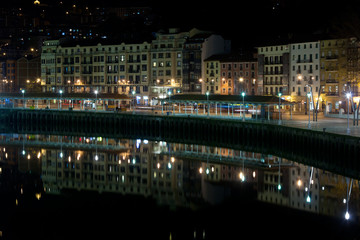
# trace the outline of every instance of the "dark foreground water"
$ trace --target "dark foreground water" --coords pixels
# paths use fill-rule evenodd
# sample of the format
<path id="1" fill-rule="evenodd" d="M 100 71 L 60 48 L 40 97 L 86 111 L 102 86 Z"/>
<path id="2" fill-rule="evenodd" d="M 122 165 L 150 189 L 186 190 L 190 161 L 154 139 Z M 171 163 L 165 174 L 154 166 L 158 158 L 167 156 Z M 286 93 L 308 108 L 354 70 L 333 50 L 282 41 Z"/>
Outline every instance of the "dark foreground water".
<path id="1" fill-rule="evenodd" d="M 97 137 L 7 134 L 0 137 L 0 239 L 239 239 L 244 238 L 317 239 L 360 239 L 360 226 L 359 181 L 274 156 L 237 150 L 188 144 L 153 142 L 145 140 L 112 139 Z"/>

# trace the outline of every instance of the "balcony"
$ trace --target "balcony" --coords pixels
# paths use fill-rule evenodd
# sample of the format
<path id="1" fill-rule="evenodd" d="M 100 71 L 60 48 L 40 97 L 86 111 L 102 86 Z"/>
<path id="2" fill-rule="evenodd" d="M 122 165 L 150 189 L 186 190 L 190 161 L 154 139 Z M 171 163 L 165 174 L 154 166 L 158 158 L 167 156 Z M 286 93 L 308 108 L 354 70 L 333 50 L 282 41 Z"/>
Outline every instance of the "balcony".
<path id="1" fill-rule="evenodd" d="M 330 56 L 326 56 L 325 59 L 328 60 L 337 60 L 339 56 L 337 55 L 332 55 Z"/>
<path id="2" fill-rule="evenodd" d="M 339 81 L 335 79 L 328 79 L 327 78 L 326 83 L 332 84 L 330 83 L 336 84 L 334 83 L 339 83 Z"/>
<path id="3" fill-rule="evenodd" d="M 337 71 L 340 69 L 337 67 L 327 67 L 326 66 L 325 71 Z"/>
<path id="4" fill-rule="evenodd" d="M 337 92 L 328 92 L 327 91 L 326 96 L 339 96 L 339 93 Z"/>
<path id="5" fill-rule="evenodd" d="M 314 61 L 311 59 L 299 59 L 295 62 L 298 63 L 311 63 Z"/>

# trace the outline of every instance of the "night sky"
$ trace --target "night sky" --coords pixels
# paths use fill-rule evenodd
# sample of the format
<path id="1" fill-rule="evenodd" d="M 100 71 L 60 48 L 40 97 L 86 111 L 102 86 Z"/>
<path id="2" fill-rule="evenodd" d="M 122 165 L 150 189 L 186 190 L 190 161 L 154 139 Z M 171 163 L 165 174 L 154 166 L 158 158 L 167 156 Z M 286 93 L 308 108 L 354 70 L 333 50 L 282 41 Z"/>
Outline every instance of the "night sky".
<path id="1" fill-rule="evenodd" d="M 360 1 L 343 0 L 339 2 L 320 0 L 246 0 L 233 1 L 228 0 L 216 1 L 207 1 L 181 0 L 182 1 L 147 0 L 41 0 L 42 3 L 61 1 L 65 4 L 87 5 L 111 7 L 127 6 L 131 5 L 148 6 L 152 7 L 153 13 L 160 17 L 160 21 L 157 26 L 165 29 L 171 27 L 178 27 L 182 30 L 187 31 L 194 27 L 201 29 L 214 31 L 231 40 L 235 46 L 251 47 L 266 44 L 280 39 L 284 41 L 307 41 L 338 37 L 349 37 L 352 35 L 360 37 L 360 16 Z M 26 4 L 32 4 L 34 0 L 13 0 L 2 3 L 2 7 L 7 4 L 10 6 L 21 6 L 26 7 Z"/>

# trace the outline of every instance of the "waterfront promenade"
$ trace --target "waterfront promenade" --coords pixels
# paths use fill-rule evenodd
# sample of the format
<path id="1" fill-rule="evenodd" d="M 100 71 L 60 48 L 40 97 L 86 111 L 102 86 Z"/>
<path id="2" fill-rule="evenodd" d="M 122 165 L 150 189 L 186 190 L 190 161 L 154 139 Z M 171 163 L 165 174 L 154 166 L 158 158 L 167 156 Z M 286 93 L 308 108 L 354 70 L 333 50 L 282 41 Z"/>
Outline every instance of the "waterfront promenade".
<path id="1" fill-rule="evenodd" d="M 99 112 L 107 112 L 110 114 L 116 114 L 119 112 L 130 114 L 153 115 L 185 116 L 202 118 L 225 119 L 231 119 L 241 121 L 260 122 L 297 128 L 310 129 L 316 131 L 325 131 L 331 133 L 360 137 L 360 126 L 353 126 L 353 115 L 349 115 L 349 129 L 346 116 L 345 114 L 342 119 L 335 115 L 331 117 L 324 116 L 322 112 L 318 113 L 317 122 L 313 121 L 313 113 L 310 114 L 310 128 L 309 125 L 309 116 L 301 112 L 290 111 L 291 103 L 285 101 L 281 101 L 281 122 L 279 123 L 278 105 L 279 105 L 277 98 L 265 97 L 260 97 L 253 99 L 249 96 L 245 97 L 245 104 L 242 98 L 238 99 L 234 96 L 230 99 L 223 99 L 225 96 L 210 96 L 208 100 L 206 96 L 174 96 L 170 99 L 165 99 L 172 104 L 170 106 L 166 101 L 155 106 L 150 106 L 134 105 L 131 98 L 122 95 L 110 94 L 77 94 L 66 94 L 60 95 L 56 93 L 32 93 L 18 94 L 4 94 L 0 95 L 1 102 L 0 107 L 40 109 L 44 111 L 74 111 Z M 246 115 L 244 107 L 246 103 Z"/>

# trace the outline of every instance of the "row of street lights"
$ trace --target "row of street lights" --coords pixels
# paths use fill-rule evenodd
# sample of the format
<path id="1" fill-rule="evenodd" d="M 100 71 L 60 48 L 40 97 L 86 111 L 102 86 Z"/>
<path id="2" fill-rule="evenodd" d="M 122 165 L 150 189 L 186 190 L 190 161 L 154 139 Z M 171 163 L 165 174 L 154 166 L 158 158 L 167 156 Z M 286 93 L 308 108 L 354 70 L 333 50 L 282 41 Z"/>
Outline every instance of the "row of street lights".
<path id="1" fill-rule="evenodd" d="M 243 102 L 243 104 L 244 108 L 242 121 L 245 121 L 245 107 L 244 98 L 246 94 L 247 93 L 243 92 L 241 94 Z M 210 110 L 209 97 L 210 93 L 208 90 L 205 94 L 207 98 L 208 108 L 207 114 L 209 117 Z M 241 112 L 241 109 L 240 110 Z"/>

